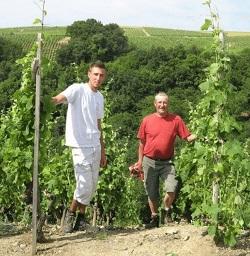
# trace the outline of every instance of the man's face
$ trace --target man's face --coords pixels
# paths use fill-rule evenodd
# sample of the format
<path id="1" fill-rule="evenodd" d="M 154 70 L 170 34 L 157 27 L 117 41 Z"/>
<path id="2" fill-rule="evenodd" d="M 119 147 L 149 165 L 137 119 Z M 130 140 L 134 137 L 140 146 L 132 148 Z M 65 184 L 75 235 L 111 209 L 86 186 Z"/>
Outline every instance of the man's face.
<path id="1" fill-rule="evenodd" d="M 156 112 L 160 115 L 166 115 L 168 111 L 168 97 L 164 96 L 157 96 L 154 103 L 156 110 Z"/>
<path id="2" fill-rule="evenodd" d="M 98 89 L 104 80 L 106 75 L 106 70 L 98 67 L 92 67 L 90 71 L 89 69 L 88 76 L 89 80 L 89 84 L 92 90 L 94 91 L 98 90 Z"/>

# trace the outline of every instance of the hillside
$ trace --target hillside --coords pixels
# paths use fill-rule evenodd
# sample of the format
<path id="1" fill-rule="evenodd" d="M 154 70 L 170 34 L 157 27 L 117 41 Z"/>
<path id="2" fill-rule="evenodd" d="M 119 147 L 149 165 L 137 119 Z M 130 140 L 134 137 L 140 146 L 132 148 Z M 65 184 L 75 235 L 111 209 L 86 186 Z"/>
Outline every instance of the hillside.
<path id="1" fill-rule="evenodd" d="M 212 37 L 210 33 L 206 32 L 178 30 L 162 28 L 146 27 L 122 27 L 128 39 L 130 44 L 134 45 L 142 49 L 146 49 L 159 46 L 167 48 L 182 44 L 188 46 L 196 45 L 205 47 L 210 45 L 212 41 Z M 29 50 L 35 41 L 37 32 L 39 32 L 39 27 L 21 27 L 19 28 L 4 28 L 0 29 L 0 36 L 20 43 L 25 52 Z M 65 38 L 66 27 L 45 27 L 44 30 L 45 39 L 44 50 L 44 56 L 50 59 L 53 59 L 58 48 L 65 43 L 67 43 L 67 38 Z M 239 51 L 250 46 L 250 32 L 225 32 L 226 40 L 230 51 Z"/>

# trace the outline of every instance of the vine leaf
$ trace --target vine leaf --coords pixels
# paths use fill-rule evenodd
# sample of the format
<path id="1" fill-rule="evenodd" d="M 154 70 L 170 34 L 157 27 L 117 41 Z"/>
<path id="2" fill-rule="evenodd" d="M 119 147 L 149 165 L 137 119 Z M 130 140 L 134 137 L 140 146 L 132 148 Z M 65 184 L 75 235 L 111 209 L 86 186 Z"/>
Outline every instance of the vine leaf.
<path id="1" fill-rule="evenodd" d="M 212 236 L 215 236 L 217 230 L 217 226 L 215 225 L 210 225 L 208 228 L 208 234 Z"/>
<path id="2" fill-rule="evenodd" d="M 212 25 L 212 21 L 209 19 L 205 19 L 205 21 L 203 25 L 201 26 L 201 30 L 204 30 L 202 31 L 207 30 L 208 30 L 211 25 Z"/>
<path id="3" fill-rule="evenodd" d="M 33 22 L 34 25 L 40 24 L 39 25 L 42 23 L 41 20 L 42 19 L 36 18 Z"/>
<path id="4" fill-rule="evenodd" d="M 236 205 L 242 205 L 242 197 L 241 199 L 240 195 L 236 195 L 234 202 Z"/>

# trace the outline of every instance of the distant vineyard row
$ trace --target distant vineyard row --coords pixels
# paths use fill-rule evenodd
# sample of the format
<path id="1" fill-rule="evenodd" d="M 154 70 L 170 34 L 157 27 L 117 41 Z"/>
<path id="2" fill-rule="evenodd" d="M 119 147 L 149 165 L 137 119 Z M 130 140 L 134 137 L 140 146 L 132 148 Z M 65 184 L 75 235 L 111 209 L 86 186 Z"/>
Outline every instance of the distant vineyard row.
<path id="1" fill-rule="evenodd" d="M 124 31 L 130 42 L 141 48 L 145 49 L 154 46 L 162 46 L 167 48 L 182 44 L 186 46 L 191 46 L 193 45 L 206 47 L 212 44 L 212 37 L 211 33 L 207 32 L 190 31 L 159 28 L 145 27 L 123 27 Z M 239 51 L 245 48 L 250 48 L 250 32 L 225 32 L 225 40 L 230 51 Z"/>
<path id="2" fill-rule="evenodd" d="M 128 38 L 130 43 L 140 48 L 145 49 L 161 46 L 166 48 L 173 47 L 179 44 L 182 44 L 186 46 L 191 46 L 193 45 L 206 47 L 212 43 L 212 37 L 210 33 L 206 32 L 201 32 L 180 30 L 146 27 L 123 27 L 125 34 Z M 44 32 L 45 38 L 43 54 L 46 57 L 50 59 L 54 59 L 56 52 L 63 44 L 67 42 L 67 38 L 65 37 L 66 27 L 45 27 Z M 28 27 L 26 28 L 16 28 L 0 29 L 0 36 L 7 38 L 21 44 L 22 47 L 25 53 L 30 49 L 36 40 L 36 35 L 38 31 L 37 27 Z M 226 32 L 226 41 L 230 50 L 234 51 L 238 51 L 250 46 L 250 33 L 237 34 L 237 32 L 232 34 Z"/>
<path id="3" fill-rule="evenodd" d="M 0 36 L 1 36 L 7 39 L 14 41 L 19 44 L 20 44 L 24 52 L 25 52 L 29 51 L 35 42 L 37 38 L 37 33 L 40 30 L 36 27 L 25 27 L 23 28 L 12 28 L 0 29 Z M 43 56 L 49 59 L 54 59 L 55 57 L 56 52 L 65 42 L 65 36 L 66 28 L 64 27 L 45 27 L 43 33 L 44 31 L 44 36 L 45 38 L 43 48 Z"/>

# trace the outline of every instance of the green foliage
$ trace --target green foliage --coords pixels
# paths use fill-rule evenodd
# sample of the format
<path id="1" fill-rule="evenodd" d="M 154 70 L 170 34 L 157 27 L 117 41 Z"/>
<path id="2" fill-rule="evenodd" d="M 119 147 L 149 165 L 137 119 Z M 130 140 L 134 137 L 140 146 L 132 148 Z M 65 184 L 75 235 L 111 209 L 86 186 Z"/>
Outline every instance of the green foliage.
<path id="1" fill-rule="evenodd" d="M 11 219 L 18 220 L 23 217 L 27 216 L 27 207 L 31 202 L 31 191 L 30 186 L 32 179 L 34 128 L 34 99 L 35 89 L 34 82 L 31 77 L 31 64 L 35 55 L 35 49 L 22 59 L 18 60 L 18 64 L 22 67 L 22 72 L 21 87 L 15 93 L 13 97 L 13 103 L 11 107 L 5 114 L 1 115 L 0 128 L 0 139 L 2 146 L 0 153 L 1 164 L 0 167 L 0 174 L 2 182 L 7 185 L 0 187 L 1 206 L 8 212 Z M 69 154 L 67 150 L 63 149 L 61 143 L 57 144 L 59 142 L 54 139 L 53 135 L 56 135 L 60 142 L 61 135 L 55 134 L 58 120 L 52 120 L 52 115 L 50 114 L 53 109 L 50 102 L 50 97 L 45 94 L 50 90 L 43 88 L 45 96 L 42 99 L 43 107 L 41 108 L 40 147 L 39 173 L 41 197 L 41 203 L 44 210 L 48 210 L 48 204 L 51 196 L 56 197 L 57 206 L 60 204 L 67 203 L 72 196 L 71 189 L 67 190 L 65 183 L 69 182 L 68 187 L 72 184 L 72 180 L 73 172 L 69 173 L 71 162 L 67 164 L 62 160 L 67 161 Z M 45 63 L 48 70 L 49 64 Z"/>
<path id="2" fill-rule="evenodd" d="M 222 32 L 216 25 L 217 17 L 214 13 L 210 22 L 206 21 L 204 28 L 212 27 L 213 31 L 214 41 L 213 47 L 215 56 L 215 61 L 207 68 L 206 73 L 207 79 L 200 86 L 202 97 L 196 107 L 191 109 L 190 114 L 190 128 L 192 132 L 198 135 L 198 140 L 192 145 L 188 145 L 183 148 L 178 163 L 178 167 L 183 184 L 181 199 L 187 200 L 192 202 L 193 216 L 194 220 L 209 224 L 209 233 L 217 240 L 223 240 L 226 245 L 233 246 L 236 244 L 236 238 L 242 228 L 246 227 L 249 224 L 244 222 L 244 206 L 249 198 L 246 188 L 249 187 L 249 155 L 246 151 L 246 147 L 235 138 L 232 138 L 231 134 L 239 132 L 242 128 L 230 114 L 228 108 L 230 104 L 228 99 L 232 93 L 232 87 L 229 83 L 227 74 L 229 70 L 230 59 L 223 47 Z M 213 199 L 211 189 L 215 184 L 219 184 L 220 189 L 218 203 Z"/>
<path id="3" fill-rule="evenodd" d="M 128 46 L 127 39 L 124 35 L 123 31 L 118 25 L 114 24 L 103 25 L 102 23 L 97 21 L 93 19 L 88 19 L 85 21 L 77 21 L 67 28 L 67 35 L 71 37 L 69 44 L 63 47 L 59 51 L 57 57 L 58 62 L 63 65 L 67 65 L 71 63 L 75 63 L 79 64 L 82 62 L 88 63 L 99 59 L 105 62 L 111 61 L 127 51 Z"/>
<path id="4" fill-rule="evenodd" d="M 131 179 L 129 176 L 128 164 L 126 160 L 127 158 L 128 144 L 128 140 L 125 136 L 122 140 L 117 140 L 117 133 L 109 123 L 110 113 L 110 108 L 111 100 L 107 93 L 107 87 L 104 93 L 106 101 L 105 108 L 105 118 L 103 121 L 103 134 L 106 147 L 106 153 L 108 157 L 108 163 L 107 167 L 101 170 L 98 186 L 96 198 L 97 205 L 102 209 L 101 219 L 104 220 L 109 216 L 115 225 L 131 225 L 140 222 L 139 216 L 140 207 L 138 207 L 140 197 L 140 193 L 138 193 L 138 187 L 135 180 Z"/>
<path id="5" fill-rule="evenodd" d="M 12 62 L 16 60 L 21 54 L 21 49 L 16 42 L 11 41 L 6 39 L 5 38 L 0 36 L 0 62 L 5 61 L 12 61 Z"/>
<path id="6" fill-rule="evenodd" d="M 13 102 L 12 103 L 12 98 L 16 90 L 19 89 L 21 81 L 20 82 L 21 74 L 20 66 L 12 64 L 11 68 L 13 69 L 8 73 L 8 78 L 6 79 L 2 82 L 0 82 L 0 108 L 2 113 L 4 113 L 9 108 L 10 108 Z"/>
<path id="7" fill-rule="evenodd" d="M 2 184 L 6 184 L 0 188 L 0 205 L 8 209 L 17 216 L 24 211 L 25 203 L 24 197 L 26 189 L 26 185 L 31 182 L 32 176 L 31 170 L 33 162 L 33 140 L 34 136 L 33 119 L 33 100 L 34 102 L 33 93 L 34 85 L 31 81 L 30 63 L 34 55 L 34 51 L 18 62 L 22 67 L 22 81 L 21 88 L 17 91 L 15 93 L 12 107 L 9 110 L 5 115 L 1 115 L 0 128 L 0 140 L 2 145 L 0 153 L 0 173 Z"/>
<path id="8" fill-rule="evenodd" d="M 121 139 L 125 135 L 129 135 L 131 138 L 135 136 L 140 121 L 143 116 L 154 111 L 153 100 L 153 96 L 160 91 L 165 91 L 169 93 L 172 102 L 170 105 L 172 111 L 182 115 L 184 119 L 187 119 L 187 114 L 190 109 L 190 105 L 195 104 L 200 93 L 196 89 L 204 75 L 203 68 L 210 62 L 208 53 L 205 59 L 204 54 L 201 49 L 195 47 L 187 48 L 183 46 L 170 49 L 158 48 L 153 48 L 149 50 L 135 50 L 130 52 L 126 55 L 119 58 L 108 65 L 108 74 L 112 79 L 109 88 L 109 93 L 113 100 L 111 106 L 111 114 L 110 120 L 115 129 L 119 129 L 119 135 Z"/>
<path id="9" fill-rule="evenodd" d="M 16 59 L 22 55 L 22 50 L 20 46 L 17 43 L 0 36 L 0 83 L 7 79 L 11 76 L 10 73 L 17 67 L 12 67 L 16 65 L 15 64 Z"/>

